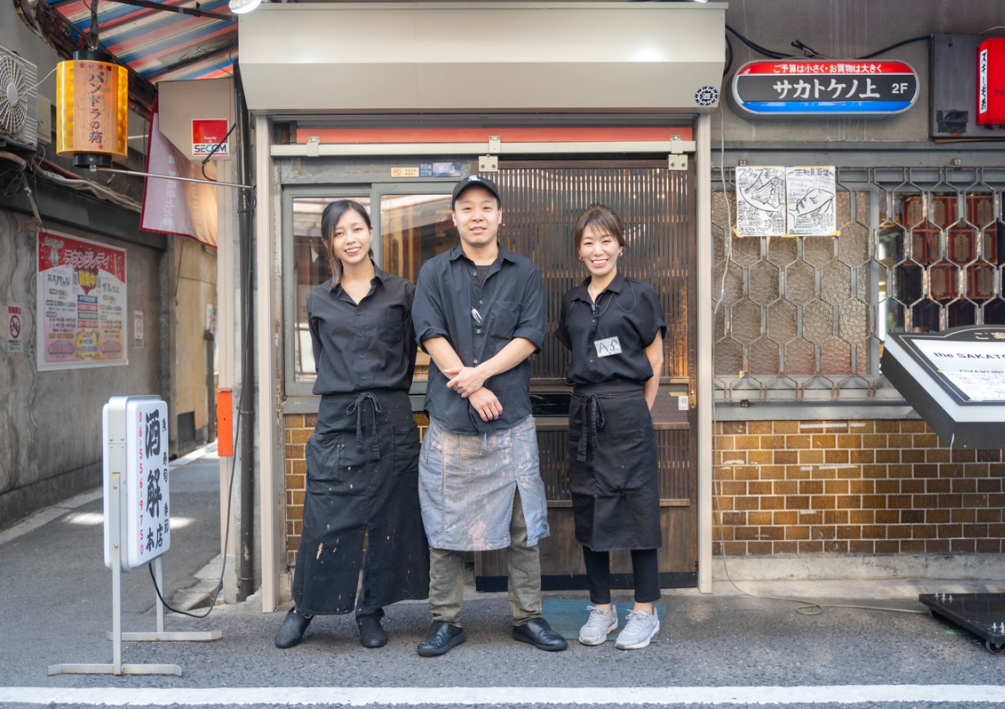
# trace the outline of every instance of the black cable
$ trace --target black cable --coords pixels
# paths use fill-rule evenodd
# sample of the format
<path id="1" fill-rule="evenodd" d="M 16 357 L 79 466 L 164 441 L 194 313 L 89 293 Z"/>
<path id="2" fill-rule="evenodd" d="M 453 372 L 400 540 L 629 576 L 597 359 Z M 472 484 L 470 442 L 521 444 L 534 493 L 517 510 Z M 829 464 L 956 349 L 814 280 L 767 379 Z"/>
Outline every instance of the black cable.
<path id="1" fill-rule="evenodd" d="M 214 593 L 212 601 L 204 615 L 198 615 L 173 608 L 164 599 L 153 573 L 152 562 L 148 563 L 148 568 L 155 591 L 159 599 L 165 608 L 171 612 L 199 619 L 208 617 L 216 605 L 219 595 L 223 589 L 228 553 L 230 525 L 233 498 L 237 456 L 233 456 L 229 484 L 225 535 L 223 547 L 223 561 L 221 571 L 220 580 Z M 248 383 L 242 381 L 241 392 L 236 410 L 240 411 L 243 404 L 244 397 L 249 387 Z M 244 291 L 248 300 L 251 300 L 251 273 L 250 268 L 246 274 L 246 281 Z M 241 431 L 241 417 L 237 416 L 234 439 L 235 448 L 240 439 Z M 242 353 L 242 363 L 247 354 L 251 344 L 250 338 L 246 336 Z M 255 192 L 251 190 L 250 195 L 254 196 Z"/>
<path id="2" fill-rule="evenodd" d="M 753 50 L 758 53 L 773 59 L 792 58 L 793 55 L 787 54 L 764 48 L 743 36 L 733 28 L 727 24 L 726 27 L 727 31 L 732 33 L 746 45 Z"/>
<path id="3" fill-rule="evenodd" d="M 926 40 L 930 40 L 930 35 L 922 35 L 896 43 L 872 53 L 858 58 L 857 59 L 862 60 L 869 59 L 878 56 L 878 55 L 905 45 L 916 42 Z"/>
<path id="4" fill-rule="evenodd" d="M 223 139 L 215 145 L 213 147 L 201 163 L 201 169 L 203 177 L 207 180 L 214 181 L 206 175 L 205 166 L 215 153 L 219 151 L 237 126 L 236 120 Z"/>

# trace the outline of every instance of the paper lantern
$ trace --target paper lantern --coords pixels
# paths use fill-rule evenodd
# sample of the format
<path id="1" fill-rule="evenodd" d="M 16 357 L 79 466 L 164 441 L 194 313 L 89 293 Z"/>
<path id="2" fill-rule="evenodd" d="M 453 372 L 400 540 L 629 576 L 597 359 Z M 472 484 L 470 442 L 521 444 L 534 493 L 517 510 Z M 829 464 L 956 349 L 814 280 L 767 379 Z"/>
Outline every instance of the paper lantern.
<path id="1" fill-rule="evenodd" d="M 89 51 L 77 51 L 72 60 L 62 62 L 57 65 L 57 154 L 64 157 L 73 156 L 75 166 L 111 167 L 113 155 L 127 156 L 128 106 L 128 73 L 125 67 L 108 61 L 107 55 Z"/>

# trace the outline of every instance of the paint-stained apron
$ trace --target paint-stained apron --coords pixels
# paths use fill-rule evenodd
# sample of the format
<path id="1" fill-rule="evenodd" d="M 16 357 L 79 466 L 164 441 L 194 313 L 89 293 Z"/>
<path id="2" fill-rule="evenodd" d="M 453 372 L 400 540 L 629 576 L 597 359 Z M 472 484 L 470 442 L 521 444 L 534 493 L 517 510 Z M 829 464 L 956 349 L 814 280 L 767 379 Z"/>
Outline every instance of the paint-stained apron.
<path id="1" fill-rule="evenodd" d="M 570 421 L 568 433 L 570 485 L 577 541 L 595 551 L 638 550 L 653 549 L 661 546 L 657 448 L 651 415 L 641 385 L 623 384 L 576 386 L 570 402 Z"/>
<path id="2" fill-rule="evenodd" d="M 534 418 L 529 415 L 525 420 L 506 430 L 488 434 L 459 434 L 450 432 L 431 419 L 422 447 L 419 478 L 423 519 L 430 546 L 436 549 L 463 551 L 484 551 L 510 547 L 510 530 L 515 493 L 518 489 L 527 528 L 527 546 L 533 547 L 550 533 L 544 485 L 540 475 L 539 456 Z"/>
<path id="3" fill-rule="evenodd" d="M 366 543 L 370 604 L 384 606 L 405 599 L 428 598 L 429 572 L 428 547 L 422 524 L 417 487 L 419 438 L 406 391 L 375 390 L 358 394 L 322 396 L 316 429 L 306 446 L 307 484 L 301 541 L 295 571 L 293 592 L 297 610 L 305 614 L 343 614 L 354 610 Z"/>

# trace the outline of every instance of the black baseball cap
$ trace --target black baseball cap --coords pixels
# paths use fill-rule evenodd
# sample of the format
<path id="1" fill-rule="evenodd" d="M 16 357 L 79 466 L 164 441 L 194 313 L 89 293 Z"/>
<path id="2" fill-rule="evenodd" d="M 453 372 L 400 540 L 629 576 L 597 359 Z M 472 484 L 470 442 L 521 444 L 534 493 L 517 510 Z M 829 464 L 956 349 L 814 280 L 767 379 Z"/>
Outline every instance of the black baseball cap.
<path id="1" fill-rule="evenodd" d="M 478 175 L 471 175 L 457 183 L 453 191 L 451 207 L 453 208 L 456 202 L 465 190 L 474 187 L 480 187 L 488 191 L 494 196 L 501 206 L 501 200 L 498 188 L 492 180 Z"/>

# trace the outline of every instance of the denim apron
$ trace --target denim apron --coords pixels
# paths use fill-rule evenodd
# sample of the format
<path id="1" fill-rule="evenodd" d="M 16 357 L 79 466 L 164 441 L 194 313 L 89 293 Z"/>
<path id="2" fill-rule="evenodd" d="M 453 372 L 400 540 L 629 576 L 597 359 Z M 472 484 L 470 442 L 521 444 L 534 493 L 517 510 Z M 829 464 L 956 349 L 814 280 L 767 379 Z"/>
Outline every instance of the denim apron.
<path id="1" fill-rule="evenodd" d="M 534 546 L 549 534 L 545 489 L 540 474 L 536 427 L 533 417 L 528 416 L 524 421 L 506 430 L 485 434 L 459 434 L 448 431 L 432 419 L 423 442 L 419 470 L 419 491 L 424 525 L 431 548 L 460 551 L 484 551 L 510 547 L 510 529 L 515 493 L 519 491 L 528 533 L 527 546 Z"/>

